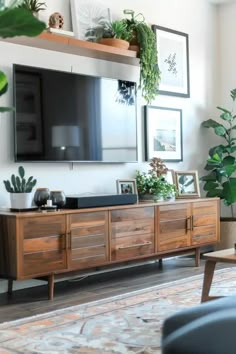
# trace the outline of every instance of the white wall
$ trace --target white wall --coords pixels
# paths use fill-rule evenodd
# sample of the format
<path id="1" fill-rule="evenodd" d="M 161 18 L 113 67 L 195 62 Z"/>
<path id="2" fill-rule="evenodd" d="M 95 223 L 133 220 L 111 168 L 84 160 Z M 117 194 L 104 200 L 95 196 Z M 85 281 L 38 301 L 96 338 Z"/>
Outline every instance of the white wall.
<path id="1" fill-rule="evenodd" d="M 147 22 L 190 34 L 189 35 L 190 59 L 190 82 L 191 98 L 181 98 L 166 96 L 160 96 L 151 104 L 160 106 L 178 108 L 183 109 L 183 162 L 167 164 L 171 168 L 178 170 L 199 170 L 200 176 L 207 157 L 207 135 L 200 127 L 201 121 L 207 119 L 215 106 L 219 84 L 217 49 L 218 38 L 217 29 L 217 6 L 210 4 L 205 0 L 125 0 L 115 1 L 103 0 L 111 10 L 113 18 L 123 18 L 123 9 L 128 8 L 143 13 Z M 138 113 L 139 163 L 131 164 L 75 164 L 72 170 L 70 164 L 64 163 L 33 163 L 25 163 L 26 173 L 35 176 L 38 180 L 37 187 L 47 187 L 51 189 L 63 189 L 66 194 L 75 193 L 116 193 L 116 179 L 133 178 L 136 169 L 147 170 L 149 165 L 143 161 L 143 150 L 144 146 L 142 130 L 142 101 Z M 1 97 L 1 105 L 12 105 L 12 63 L 30 64 L 66 70 L 70 70 L 71 65 L 76 66 L 79 71 L 97 74 L 111 73 L 115 75 L 119 71 L 124 77 L 137 78 L 137 68 L 103 61 L 19 46 L 0 42 L 0 70 L 7 72 L 10 82 L 8 94 Z M 13 158 L 13 120 L 11 114 L 2 114 L 0 121 L 0 138 L 1 144 L 0 157 L 0 206 L 9 206 L 9 196 L 1 183 L 2 179 L 8 179 L 11 174 L 15 173 L 19 164 L 15 164 Z M 65 16 L 65 29 L 71 30 L 71 20 L 69 4 L 69 0 L 47 0 L 47 9 L 40 17 L 46 20 L 52 12 L 59 11 Z M 231 43 L 233 43 L 233 30 Z"/>

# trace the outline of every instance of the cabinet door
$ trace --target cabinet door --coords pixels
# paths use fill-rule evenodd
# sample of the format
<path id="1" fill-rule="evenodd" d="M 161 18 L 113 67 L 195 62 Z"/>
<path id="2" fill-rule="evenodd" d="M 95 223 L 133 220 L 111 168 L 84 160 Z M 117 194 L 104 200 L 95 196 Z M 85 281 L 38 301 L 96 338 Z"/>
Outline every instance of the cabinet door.
<path id="1" fill-rule="evenodd" d="M 198 245 L 209 244 L 217 242 L 219 238 L 219 205 L 217 200 L 210 200 L 192 203 L 192 245 Z"/>
<path id="2" fill-rule="evenodd" d="M 130 259 L 152 254 L 154 253 L 154 207 L 145 207 L 141 208 L 136 208 L 116 210 L 111 211 L 111 255 L 112 261 Z"/>
<path id="3" fill-rule="evenodd" d="M 98 266 L 107 262 L 108 258 L 108 251 L 107 247 L 108 243 L 108 212 L 104 211 L 99 212 L 89 212 L 73 214 L 69 216 L 70 238 L 69 263 L 69 267 L 73 269 L 88 268 L 94 266 Z"/>
<path id="4" fill-rule="evenodd" d="M 20 276 L 32 276 L 48 274 L 57 271 L 61 270 L 66 268 L 66 230 L 65 215 L 49 215 L 51 216 L 39 217 L 29 217 L 26 219 L 19 220 L 20 240 L 21 240 L 20 245 L 22 248 L 19 253 L 22 257 L 21 261 L 19 262 Z"/>
<path id="5" fill-rule="evenodd" d="M 157 207 L 157 252 L 161 252 L 183 248 L 190 246 L 191 219 L 191 203 L 176 203 L 172 205 L 164 205 Z"/>

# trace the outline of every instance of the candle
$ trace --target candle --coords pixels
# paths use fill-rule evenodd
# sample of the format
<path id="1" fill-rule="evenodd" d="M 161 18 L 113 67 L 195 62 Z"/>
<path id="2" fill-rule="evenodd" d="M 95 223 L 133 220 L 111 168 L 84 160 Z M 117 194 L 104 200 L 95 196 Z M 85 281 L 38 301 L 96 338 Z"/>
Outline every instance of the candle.
<path id="1" fill-rule="evenodd" d="M 49 201 L 48 199 L 46 205 L 48 206 L 52 206 L 52 200 L 49 199 Z"/>

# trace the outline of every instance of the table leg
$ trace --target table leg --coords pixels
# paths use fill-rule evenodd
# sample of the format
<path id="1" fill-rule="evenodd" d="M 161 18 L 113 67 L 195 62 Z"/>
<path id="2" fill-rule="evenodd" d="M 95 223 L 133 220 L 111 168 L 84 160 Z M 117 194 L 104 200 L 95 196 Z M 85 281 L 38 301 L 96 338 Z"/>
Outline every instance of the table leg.
<path id="1" fill-rule="evenodd" d="M 199 247 L 195 249 L 195 267 L 199 267 L 200 265 L 200 247 Z"/>
<path id="2" fill-rule="evenodd" d="M 53 300 L 54 294 L 54 274 L 52 274 L 48 276 L 48 298 L 49 300 Z"/>
<path id="3" fill-rule="evenodd" d="M 8 279 L 8 294 L 11 295 L 12 295 L 13 289 L 13 280 L 12 279 Z"/>
<path id="4" fill-rule="evenodd" d="M 204 275 L 202 291 L 201 303 L 207 301 L 211 299 L 211 297 L 209 297 L 209 294 L 213 278 L 216 262 L 217 261 L 207 260 L 205 264 Z"/>

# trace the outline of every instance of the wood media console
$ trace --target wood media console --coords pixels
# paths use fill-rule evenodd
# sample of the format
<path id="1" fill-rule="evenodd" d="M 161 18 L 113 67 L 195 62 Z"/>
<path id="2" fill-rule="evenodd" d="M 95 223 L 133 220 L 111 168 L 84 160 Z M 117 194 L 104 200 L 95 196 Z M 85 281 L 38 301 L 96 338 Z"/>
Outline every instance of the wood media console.
<path id="1" fill-rule="evenodd" d="M 112 207 L 104 207 L 84 209 L 63 210 L 55 212 L 14 212 L 0 211 L 0 277 L 8 280 L 8 292 L 11 294 L 14 280 L 20 280 L 46 277 L 48 284 L 48 298 L 53 300 L 54 292 L 54 277 L 87 270 L 94 268 L 109 266 L 111 267 L 123 262 L 151 259 L 158 259 L 184 253 L 195 252 L 195 265 L 199 267 L 200 253 L 200 247 L 219 242 L 219 225 L 220 219 L 218 198 L 198 199 L 182 199 L 170 202 L 148 203 L 142 203 Z"/>

